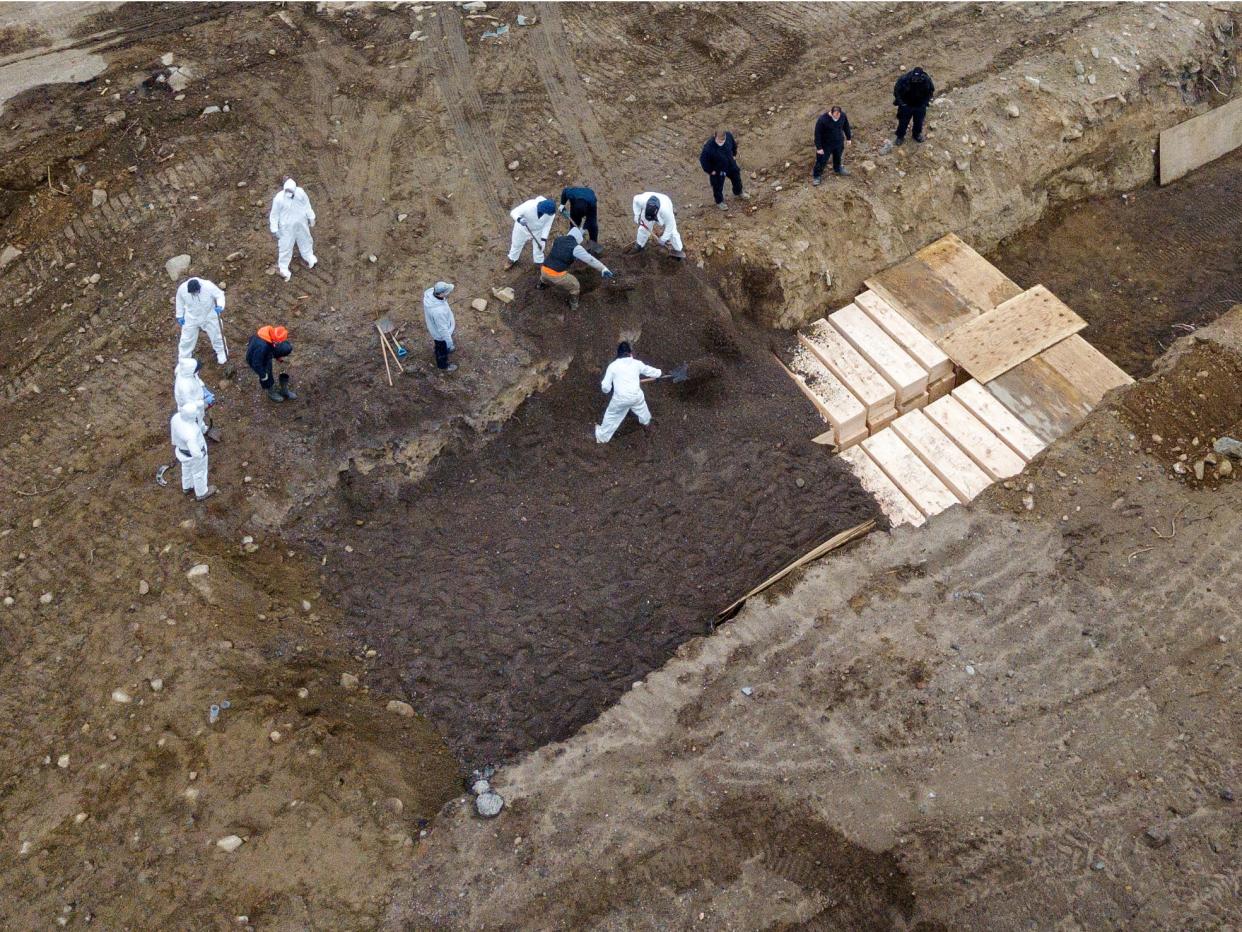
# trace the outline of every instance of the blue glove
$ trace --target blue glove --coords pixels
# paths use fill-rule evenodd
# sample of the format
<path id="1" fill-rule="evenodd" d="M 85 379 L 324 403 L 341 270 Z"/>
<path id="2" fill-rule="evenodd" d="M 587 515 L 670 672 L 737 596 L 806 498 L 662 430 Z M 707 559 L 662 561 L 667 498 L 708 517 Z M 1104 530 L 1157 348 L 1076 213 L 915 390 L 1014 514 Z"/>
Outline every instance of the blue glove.
<path id="1" fill-rule="evenodd" d="M 185 318 L 183 317 L 177 317 L 176 319 L 178 324 L 183 327 L 185 323 Z"/>
<path id="2" fill-rule="evenodd" d="M 222 315 L 223 308 L 218 305 L 214 306 L 214 310 L 217 316 Z"/>
<path id="3" fill-rule="evenodd" d="M 215 398 L 214 394 L 204 386 L 203 389 L 203 394 L 205 406 L 210 406 L 214 404 Z"/>
<path id="4" fill-rule="evenodd" d="M 606 270 L 602 273 L 602 277 L 607 280 L 615 279 L 614 273 L 610 270 Z"/>

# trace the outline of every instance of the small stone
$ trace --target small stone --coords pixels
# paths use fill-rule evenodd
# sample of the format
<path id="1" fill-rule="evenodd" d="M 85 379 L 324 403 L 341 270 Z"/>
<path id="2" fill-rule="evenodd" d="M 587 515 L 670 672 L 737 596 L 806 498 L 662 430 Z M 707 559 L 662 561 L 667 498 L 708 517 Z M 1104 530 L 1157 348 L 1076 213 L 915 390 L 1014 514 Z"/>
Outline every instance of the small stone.
<path id="1" fill-rule="evenodd" d="M 492 288 L 492 292 L 493 296 L 504 303 L 511 303 L 515 298 L 515 293 L 512 287 L 507 286 L 502 288 Z"/>
<path id="2" fill-rule="evenodd" d="M 390 700 L 386 706 L 386 710 L 404 717 L 413 717 L 415 713 L 414 708 L 408 703 L 398 700 Z"/>
<path id="3" fill-rule="evenodd" d="M 192 579 L 197 577 L 205 576 L 209 574 L 209 566 L 206 564 L 196 564 L 186 573 L 187 577 Z"/>
<path id="4" fill-rule="evenodd" d="M 1012 118 L 1019 118 L 1021 114 L 1020 108 L 1015 104 L 1012 103 L 1008 105 L 1006 112 Z"/>
<path id="5" fill-rule="evenodd" d="M 74 818 L 74 822 L 76 825 L 80 825 L 84 823 L 88 818 L 88 814 L 85 812 L 78 812 Z"/>
<path id="6" fill-rule="evenodd" d="M 115 702 L 123 704 L 127 704 L 132 702 L 132 698 L 125 690 L 118 688 L 111 693 L 111 699 Z"/>
<path id="7" fill-rule="evenodd" d="M 482 0 L 470 0 L 461 5 L 462 11 L 466 13 L 482 13 L 486 11 L 488 5 Z"/>
<path id="8" fill-rule="evenodd" d="M 189 267 L 191 263 L 191 258 L 187 253 L 170 258 L 166 263 L 165 267 L 170 279 L 174 281 L 178 281 L 182 275 Z"/>
<path id="9" fill-rule="evenodd" d="M 748 697 L 752 696 L 754 691 L 752 686 L 743 686 L 740 691 L 743 695 Z"/>
<path id="10" fill-rule="evenodd" d="M 1163 826 L 1153 825 L 1146 828 L 1144 832 L 1144 840 L 1151 848 L 1158 848 L 1162 847 L 1168 843 L 1170 839 L 1169 832 Z"/>
<path id="11" fill-rule="evenodd" d="M 1097 78 L 1096 74 L 1092 73 L 1087 75 L 1086 80 L 1088 84 L 1094 86 L 1097 82 Z"/>
<path id="12" fill-rule="evenodd" d="M 489 790 L 488 792 L 483 793 L 476 797 L 476 810 L 481 817 L 488 818 L 492 818 L 498 815 L 501 811 L 504 805 L 504 799 L 499 794 Z"/>
<path id="13" fill-rule="evenodd" d="M 1228 788 L 1221 788 L 1218 794 L 1220 799 L 1226 802 L 1234 802 L 1234 793 Z"/>
<path id="14" fill-rule="evenodd" d="M 1196 480 L 1201 481 L 1204 479 L 1205 471 L 1205 461 L 1201 459 L 1194 461 L 1193 470 Z"/>
<path id="15" fill-rule="evenodd" d="M 345 689 L 351 691 L 357 689 L 359 685 L 359 678 L 355 675 L 348 673 L 342 673 L 340 677 L 340 686 Z"/>
<path id="16" fill-rule="evenodd" d="M 1100 50 L 1096 47 L 1092 47 L 1090 50 L 1093 59 L 1100 59 Z"/>
<path id="17" fill-rule="evenodd" d="M 310 694 L 308 688 L 302 687 L 295 692 L 299 699 L 307 699 Z"/>
<path id="18" fill-rule="evenodd" d="M 519 168 L 520 164 L 519 160 L 514 160 L 509 162 L 507 166 L 508 170 L 515 171 Z"/>
<path id="19" fill-rule="evenodd" d="M 139 584 L 138 589 L 140 595 L 145 595 L 149 593 L 150 589 L 149 583 L 145 580 L 140 580 Z"/>
<path id="20" fill-rule="evenodd" d="M 367 256 L 370 263 L 377 263 L 378 260 L 376 255 L 371 254 Z"/>
<path id="21" fill-rule="evenodd" d="M 312 607 L 311 603 L 307 600 L 303 599 L 301 602 L 301 607 L 304 612 L 310 612 Z"/>
<path id="22" fill-rule="evenodd" d="M 397 219 L 398 223 L 403 222 L 407 219 L 408 215 L 407 213 L 400 213 L 397 215 Z"/>
<path id="23" fill-rule="evenodd" d="M 162 678 L 156 677 L 149 680 L 149 687 L 154 692 L 161 692 L 164 684 Z"/>
<path id="24" fill-rule="evenodd" d="M 216 105 L 209 105 L 202 110 L 200 116 L 204 116 L 221 112 L 221 107 Z"/>
<path id="25" fill-rule="evenodd" d="M 1034 499 L 1031 494 L 1025 494 L 1022 498 L 1022 503 L 1025 509 L 1029 511 L 1033 510 L 1035 505 Z"/>
<path id="26" fill-rule="evenodd" d="M 164 54 L 161 58 L 161 64 L 165 66 L 172 66 L 175 60 L 174 53 L 170 52 Z"/>
<path id="27" fill-rule="evenodd" d="M 243 843 L 243 839 L 236 835 L 227 835 L 217 840 L 216 844 L 218 848 L 226 852 L 231 853 L 237 850 Z"/>
<path id="28" fill-rule="evenodd" d="M 2 252 L 0 250 L 0 269 L 2 269 L 22 254 L 24 250 L 12 245 L 6 245 Z"/>
<path id="29" fill-rule="evenodd" d="M 4 607 L 12 607 L 15 603 L 15 599 L 11 596 L 5 596 L 3 601 Z"/>
<path id="30" fill-rule="evenodd" d="M 1082 75 L 1085 74 L 1085 65 L 1081 60 L 1075 59 L 1073 64 L 1074 64 L 1075 73 L 1078 75 Z"/>
<path id="31" fill-rule="evenodd" d="M 273 743 L 279 743 L 283 737 L 281 732 L 278 730 L 273 730 L 268 734 L 269 740 Z"/>
<path id="32" fill-rule="evenodd" d="M 974 676 L 976 673 L 975 666 L 967 664 L 965 668 L 966 675 Z"/>
<path id="33" fill-rule="evenodd" d="M 1025 76 L 1025 80 L 1036 89 L 1039 89 L 1041 85 L 1041 80 L 1037 77 L 1031 76 L 1027 75 L 1029 76 Z"/>
<path id="34" fill-rule="evenodd" d="M 476 298 L 471 303 L 471 307 L 478 312 L 484 312 L 488 305 L 488 300 L 481 298 Z"/>
<path id="35" fill-rule="evenodd" d="M 39 597 L 39 602 L 44 605 L 50 604 L 53 600 L 53 596 L 51 592 L 45 592 Z"/>
<path id="36" fill-rule="evenodd" d="M 231 262 L 240 260 L 246 257 L 246 254 L 244 250 L 241 250 L 230 253 L 225 260 Z"/>
<path id="37" fill-rule="evenodd" d="M 96 208 L 100 207 L 107 202 L 108 198 L 106 190 L 99 188 L 92 189 L 92 207 Z"/>
<path id="38" fill-rule="evenodd" d="M 492 789 L 490 783 L 487 779 L 477 779 L 471 786 L 470 790 L 473 795 L 478 796 L 488 792 Z"/>
<path id="39" fill-rule="evenodd" d="M 801 477 L 795 478 L 795 483 L 796 487 L 800 489 L 805 487 L 805 480 Z"/>
<path id="40" fill-rule="evenodd" d="M 1104 870 L 1105 866 L 1104 862 L 1100 861 L 1096 861 L 1091 865 L 1092 869 L 1096 871 L 1100 871 Z"/>
<path id="41" fill-rule="evenodd" d="M 1230 476 L 1234 469 L 1232 462 L 1228 459 L 1223 459 L 1218 464 L 1216 468 L 1216 474 L 1218 478 L 1224 478 Z"/>
<path id="42" fill-rule="evenodd" d="M 876 169 L 876 162 L 869 160 L 865 160 L 859 164 L 863 171 L 867 174 L 873 173 Z"/>
<path id="43" fill-rule="evenodd" d="M 70 762 L 70 754 L 61 754 L 57 761 L 57 766 L 61 769 L 68 769 Z"/>
<path id="44" fill-rule="evenodd" d="M 105 115 L 104 122 L 107 125 L 115 125 L 124 120 L 126 116 L 126 112 L 122 110 L 116 110 Z"/>

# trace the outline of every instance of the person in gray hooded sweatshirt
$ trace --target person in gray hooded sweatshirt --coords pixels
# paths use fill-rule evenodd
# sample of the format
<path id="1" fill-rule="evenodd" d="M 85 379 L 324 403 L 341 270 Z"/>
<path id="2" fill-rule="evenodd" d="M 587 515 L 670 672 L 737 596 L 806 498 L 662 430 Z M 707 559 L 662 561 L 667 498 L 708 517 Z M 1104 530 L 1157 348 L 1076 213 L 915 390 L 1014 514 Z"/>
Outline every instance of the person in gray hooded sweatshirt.
<path id="1" fill-rule="evenodd" d="M 449 361 L 449 355 L 456 349 L 453 337 L 455 326 L 455 317 L 446 299 L 456 286 L 441 281 L 424 291 L 423 302 L 426 326 L 433 340 L 435 360 L 437 368 L 445 372 L 453 372 L 459 367 Z"/>

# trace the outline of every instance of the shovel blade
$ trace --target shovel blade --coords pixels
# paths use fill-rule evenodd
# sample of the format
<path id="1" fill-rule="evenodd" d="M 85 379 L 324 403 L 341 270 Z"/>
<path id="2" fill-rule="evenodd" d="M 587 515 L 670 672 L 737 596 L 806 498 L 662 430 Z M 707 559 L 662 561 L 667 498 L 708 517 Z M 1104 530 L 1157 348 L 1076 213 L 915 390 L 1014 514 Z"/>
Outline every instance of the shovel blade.
<path id="1" fill-rule="evenodd" d="M 689 378 L 688 367 L 688 363 L 683 363 L 676 367 L 668 373 L 668 377 L 672 382 L 677 383 L 685 382 Z"/>

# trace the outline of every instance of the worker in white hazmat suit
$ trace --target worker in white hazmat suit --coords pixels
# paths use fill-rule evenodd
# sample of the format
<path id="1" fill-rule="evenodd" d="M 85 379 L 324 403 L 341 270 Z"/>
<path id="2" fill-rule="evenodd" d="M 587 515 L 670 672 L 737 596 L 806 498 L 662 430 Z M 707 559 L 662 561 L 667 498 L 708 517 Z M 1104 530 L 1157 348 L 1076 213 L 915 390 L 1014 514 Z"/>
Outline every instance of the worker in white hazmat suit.
<path id="1" fill-rule="evenodd" d="M 282 189 L 273 198 L 269 218 L 270 233 L 278 239 L 278 270 L 286 281 L 291 280 L 290 263 L 295 242 L 303 260 L 310 269 L 317 264 L 310 229 L 315 226 L 316 217 L 306 192 L 290 178 L 286 180 Z"/>
<path id="2" fill-rule="evenodd" d="M 187 494 L 193 492 L 199 502 L 216 494 L 216 488 L 208 484 L 208 457 L 206 440 L 199 422 L 203 408 L 202 402 L 189 402 L 179 408 L 170 421 L 170 437 L 177 459 L 181 465 L 182 491 Z"/>
<path id="3" fill-rule="evenodd" d="M 637 249 L 642 251 L 657 225 L 663 230 L 657 239 L 660 244 L 669 248 L 674 258 L 684 259 L 685 255 L 681 238 L 678 231 L 672 201 L 667 195 L 654 192 L 648 192 L 635 196 L 633 200 L 634 221 L 637 225 L 636 242 Z"/>
<path id="4" fill-rule="evenodd" d="M 537 266 L 543 263 L 547 241 L 556 213 L 556 205 L 551 199 L 539 197 L 524 202 L 511 210 L 510 215 L 514 221 L 507 267 L 511 268 L 517 264 L 528 241 L 532 242 L 533 260 Z"/>
<path id="5" fill-rule="evenodd" d="M 633 358 L 630 343 L 623 341 L 618 345 L 617 358 L 607 367 L 600 387 L 605 394 L 611 392 L 612 396 L 601 423 L 595 427 L 595 436 L 598 443 L 608 443 L 626 416 L 631 411 L 645 428 L 653 420 L 641 387 L 641 378 L 660 378 L 662 371 Z"/>
<path id="6" fill-rule="evenodd" d="M 456 348 L 453 337 L 455 329 L 455 316 L 446 299 L 454 289 L 454 285 L 442 281 L 425 290 L 423 297 L 425 323 L 432 338 L 436 367 L 449 374 L 458 368 L 457 364 L 449 362 L 449 356 Z"/>
<path id="7" fill-rule="evenodd" d="M 183 358 L 178 361 L 175 374 L 174 389 L 174 398 L 178 409 L 190 403 L 200 403 L 203 408 L 199 418 L 200 427 L 206 432 L 207 428 L 205 411 L 214 401 L 214 396 L 206 387 L 198 374 L 200 363 L 192 358 Z"/>
<path id="8" fill-rule="evenodd" d="M 220 319 L 226 300 L 224 292 L 213 283 L 205 279 L 190 278 L 177 289 L 175 300 L 175 315 L 181 331 L 178 353 L 179 358 L 191 357 L 195 350 L 200 329 L 206 332 L 217 357 L 217 362 L 222 365 L 228 360 L 221 330 Z"/>

